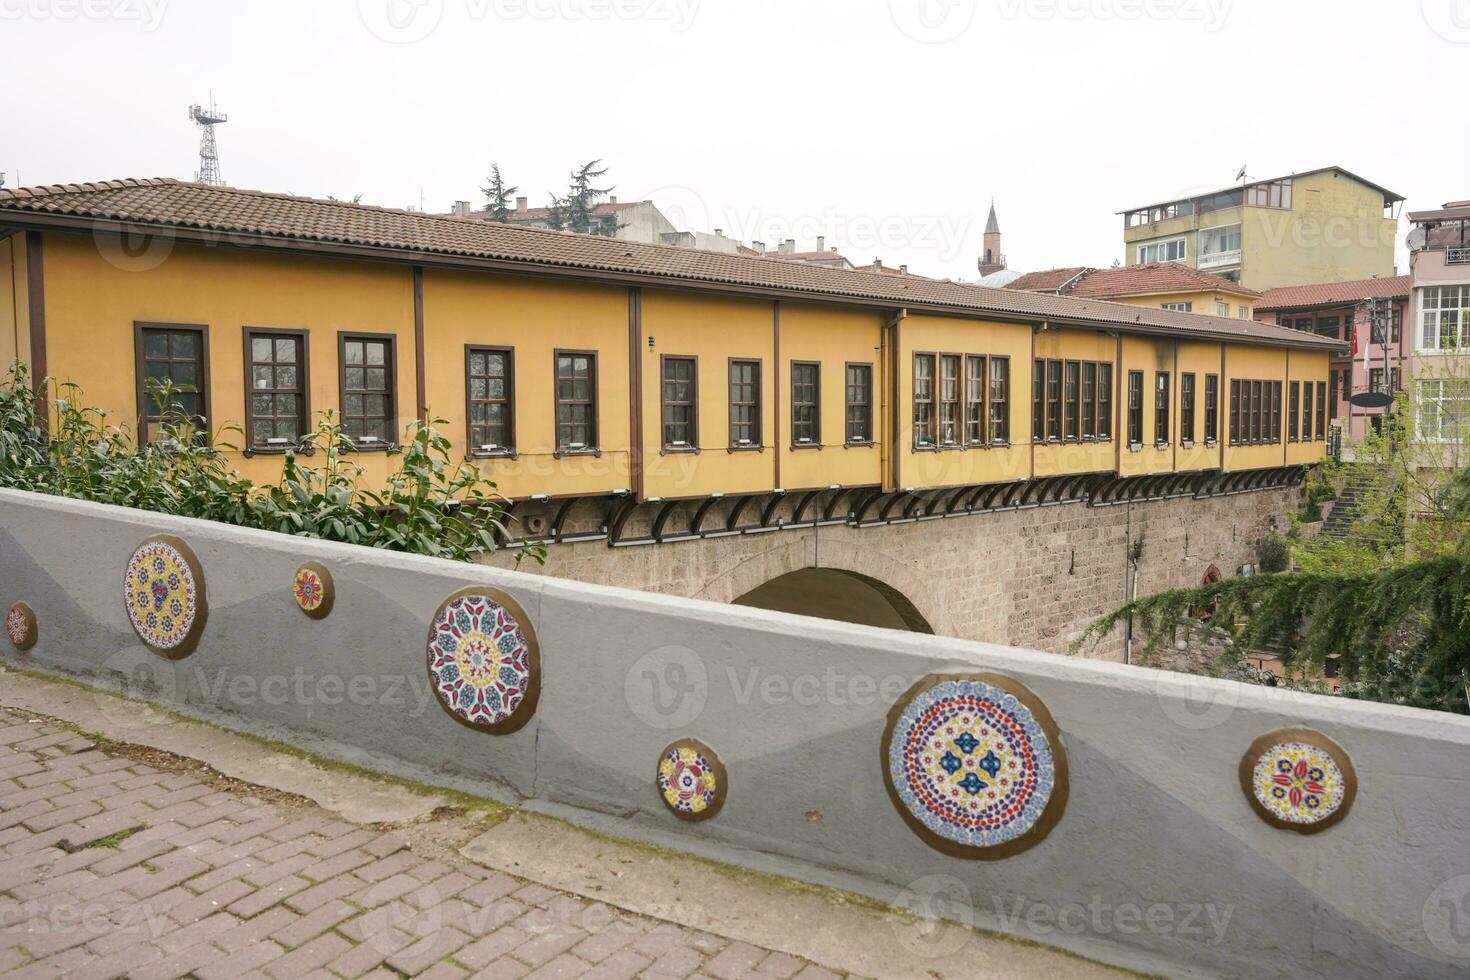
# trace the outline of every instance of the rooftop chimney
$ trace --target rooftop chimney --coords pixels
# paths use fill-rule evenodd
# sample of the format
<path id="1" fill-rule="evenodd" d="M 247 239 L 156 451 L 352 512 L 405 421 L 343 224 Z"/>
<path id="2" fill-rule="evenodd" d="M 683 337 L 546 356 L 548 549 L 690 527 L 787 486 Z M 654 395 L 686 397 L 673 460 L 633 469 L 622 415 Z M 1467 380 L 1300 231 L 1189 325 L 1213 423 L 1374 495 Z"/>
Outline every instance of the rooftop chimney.
<path id="1" fill-rule="evenodd" d="M 816 241 L 816 252 L 822 252 L 826 251 L 825 236 L 817 236 Z"/>
<path id="2" fill-rule="evenodd" d="M 517 211 L 524 211 L 528 210 L 528 197 L 517 197 L 515 209 Z"/>
<path id="3" fill-rule="evenodd" d="M 908 265 L 903 263 L 900 267 L 900 273 L 906 275 L 908 274 Z"/>
<path id="4" fill-rule="evenodd" d="M 615 195 L 609 197 L 609 204 L 618 204 L 618 199 Z"/>
<path id="5" fill-rule="evenodd" d="M 789 238 L 784 240 L 779 250 L 784 254 L 795 254 L 795 238 Z"/>
<path id="6" fill-rule="evenodd" d="M 766 242 L 752 240 L 752 248 L 759 253 L 763 254 L 766 253 Z"/>
<path id="7" fill-rule="evenodd" d="M 873 264 L 873 270 L 880 272 L 883 270 L 883 261 L 879 258 L 875 258 Z"/>
<path id="8" fill-rule="evenodd" d="M 721 228 L 714 228 L 714 235 L 722 237 L 723 231 Z"/>
<path id="9" fill-rule="evenodd" d="M 471 208 L 470 202 L 465 200 L 455 200 L 452 211 L 455 216 L 468 216 L 470 212 Z"/>

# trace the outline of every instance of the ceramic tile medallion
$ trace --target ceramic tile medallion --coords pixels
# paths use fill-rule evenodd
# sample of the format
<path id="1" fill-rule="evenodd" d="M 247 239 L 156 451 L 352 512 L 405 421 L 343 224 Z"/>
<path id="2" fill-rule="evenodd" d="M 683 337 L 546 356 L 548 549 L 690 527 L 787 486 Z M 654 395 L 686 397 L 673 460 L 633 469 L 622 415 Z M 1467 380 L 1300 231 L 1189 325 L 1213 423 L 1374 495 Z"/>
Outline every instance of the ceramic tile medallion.
<path id="1" fill-rule="evenodd" d="M 1314 833 L 1328 828 L 1346 816 L 1356 794 L 1356 774 L 1344 750 L 1325 735 L 1306 729 L 1286 729 L 1263 736 L 1252 743 L 1240 764 L 1240 780 L 1247 799 L 1260 817 L 1274 826 L 1303 833 Z"/>
<path id="2" fill-rule="evenodd" d="M 10 642 L 20 651 L 28 650 L 35 644 L 37 637 L 37 621 L 33 610 L 24 602 L 18 602 L 8 610 L 5 619 L 5 631 Z"/>
<path id="3" fill-rule="evenodd" d="M 892 800 L 911 829 L 928 844 L 951 855 L 971 859 L 996 859 L 1019 853 L 1039 843 L 1061 817 L 1067 797 L 1067 762 L 1057 729 L 1046 707 L 1031 691 L 1012 679 L 992 674 L 931 674 L 914 685 L 891 709 L 882 744 L 884 778 Z"/>
<path id="4" fill-rule="evenodd" d="M 205 623 L 207 606 L 202 567 L 185 541 L 171 535 L 157 535 L 146 540 L 136 548 L 126 567 L 123 596 L 128 616 L 135 631 L 144 644 L 158 652 L 175 658 L 193 651 Z"/>
<path id="5" fill-rule="evenodd" d="M 521 729 L 534 713 L 539 694 L 540 676 L 539 652 L 533 628 L 521 607 L 509 596 L 495 589 L 471 588 L 453 595 L 438 608 L 428 634 L 427 662 L 431 683 L 443 707 L 458 721 L 498 735 Z"/>
<path id="6" fill-rule="evenodd" d="M 669 745 L 660 756 L 656 777 L 657 786 L 662 800 L 674 815 L 684 820 L 697 821 L 713 818 L 723 804 L 728 787 L 728 775 L 717 754 L 697 739 L 684 739 Z"/>
<path id="7" fill-rule="evenodd" d="M 330 571 L 323 565 L 315 561 L 305 563 L 298 568 L 293 579 L 293 595 L 297 605 L 308 616 L 315 619 L 323 619 L 331 612 L 335 597 L 333 580 Z"/>

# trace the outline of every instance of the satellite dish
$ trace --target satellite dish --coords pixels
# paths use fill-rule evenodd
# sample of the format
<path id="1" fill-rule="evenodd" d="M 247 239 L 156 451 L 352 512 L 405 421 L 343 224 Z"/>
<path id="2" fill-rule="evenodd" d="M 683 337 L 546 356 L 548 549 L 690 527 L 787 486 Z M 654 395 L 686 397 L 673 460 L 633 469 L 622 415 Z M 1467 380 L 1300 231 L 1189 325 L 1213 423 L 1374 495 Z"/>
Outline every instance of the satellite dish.
<path id="1" fill-rule="evenodd" d="M 1388 392 L 1366 391 L 1353 395 L 1349 400 L 1350 404 L 1356 407 L 1372 409 L 1386 408 L 1393 404 L 1394 396 Z"/>
<path id="2" fill-rule="evenodd" d="M 1409 250 L 1416 251 L 1423 249 L 1427 242 L 1427 230 L 1421 226 L 1413 228 L 1408 234 L 1406 240 L 1406 244 Z"/>
<path id="3" fill-rule="evenodd" d="M 1248 177 L 1246 170 L 1246 165 L 1242 165 L 1234 179 L 1237 181 L 1245 181 Z"/>

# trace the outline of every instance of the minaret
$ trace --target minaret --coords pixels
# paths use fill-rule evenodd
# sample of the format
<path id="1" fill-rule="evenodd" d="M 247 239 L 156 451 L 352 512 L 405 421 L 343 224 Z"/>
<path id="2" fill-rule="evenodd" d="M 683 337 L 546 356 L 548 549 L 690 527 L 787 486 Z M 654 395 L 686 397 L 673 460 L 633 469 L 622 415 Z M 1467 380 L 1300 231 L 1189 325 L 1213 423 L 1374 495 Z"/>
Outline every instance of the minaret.
<path id="1" fill-rule="evenodd" d="M 1006 269 L 1006 259 L 1001 250 L 1001 235 L 993 199 L 992 200 L 983 237 L 983 253 L 978 262 L 979 275 L 983 277 Z"/>

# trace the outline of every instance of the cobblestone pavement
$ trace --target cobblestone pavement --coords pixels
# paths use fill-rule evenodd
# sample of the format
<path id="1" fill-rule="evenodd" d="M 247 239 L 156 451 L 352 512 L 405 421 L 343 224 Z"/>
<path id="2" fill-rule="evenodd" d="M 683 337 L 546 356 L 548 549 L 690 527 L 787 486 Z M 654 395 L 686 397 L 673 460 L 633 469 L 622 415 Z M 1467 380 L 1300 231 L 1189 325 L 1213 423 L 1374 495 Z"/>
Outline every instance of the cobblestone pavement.
<path id="1" fill-rule="evenodd" d="M 0 710 L 0 971 L 11 977 L 160 978 L 421 976 L 506 978 L 765 977 L 820 980 L 837 976 L 806 961 L 591 902 L 445 855 L 421 856 L 395 833 L 347 824 L 312 806 L 262 799 L 246 787 L 222 785 L 198 774 L 149 765 L 55 725 Z"/>

